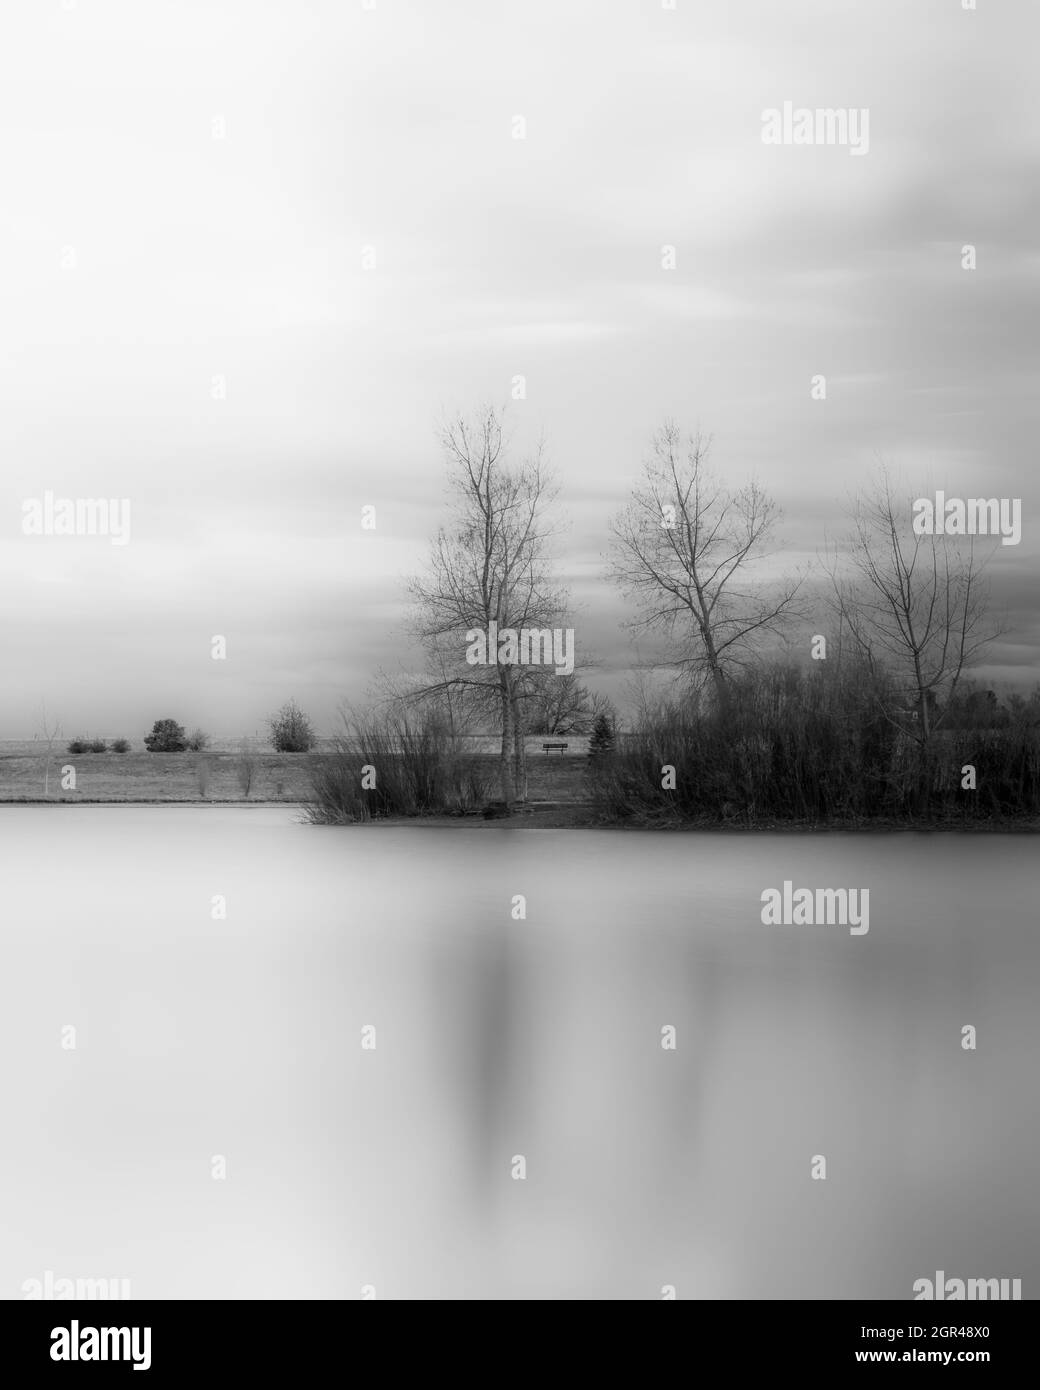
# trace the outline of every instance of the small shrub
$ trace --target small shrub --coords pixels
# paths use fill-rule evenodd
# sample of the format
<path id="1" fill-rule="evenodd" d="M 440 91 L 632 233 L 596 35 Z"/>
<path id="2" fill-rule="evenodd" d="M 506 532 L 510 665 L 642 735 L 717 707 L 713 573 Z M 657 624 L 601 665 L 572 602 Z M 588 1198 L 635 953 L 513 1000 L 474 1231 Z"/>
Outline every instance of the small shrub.
<path id="1" fill-rule="evenodd" d="M 210 740 L 209 735 L 200 728 L 196 728 L 191 732 L 186 741 L 188 750 L 195 752 L 199 752 L 203 751 L 209 747 Z"/>
<path id="2" fill-rule="evenodd" d="M 171 718 L 155 721 L 152 732 L 144 740 L 145 746 L 149 752 L 183 752 L 188 747 L 184 728 Z"/>
<path id="3" fill-rule="evenodd" d="M 71 754 L 102 753 L 107 752 L 107 745 L 105 740 L 99 739 L 75 738 L 67 745 L 67 751 Z"/>
<path id="4" fill-rule="evenodd" d="M 111 746 L 113 752 L 120 753 L 126 753 L 130 751 L 130 743 L 124 738 L 120 738 L 113 741 Z"/>
<path id="5" fill-rule="evenodd" d="M 269 721 L 272 744 L 277 752 L 300 753 L 310 752 L 318 740 L 309 719 L 296 704 L 295 700 L 289 700 Z"/>

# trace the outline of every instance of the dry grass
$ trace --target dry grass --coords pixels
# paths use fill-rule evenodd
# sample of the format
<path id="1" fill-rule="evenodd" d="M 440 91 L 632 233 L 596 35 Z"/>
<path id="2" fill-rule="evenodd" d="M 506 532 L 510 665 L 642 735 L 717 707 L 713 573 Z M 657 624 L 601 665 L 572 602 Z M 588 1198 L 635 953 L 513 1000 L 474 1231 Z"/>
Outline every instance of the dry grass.
<path id="1" fill-rule="evenodd" d="M 151 803 L 187 802 L 201 804 L 196 753 L 154 754 L 143 752 L 71 755 L 57 746 L 51 758 L 50 797 L 43 797 L 45 750 L 31 742 L 0 744 L 0 801 Z M 248 797 L 243 793 L 240 773 L 241 753 L 237 751 L 208 751 L 205 756 L 209 771 L 205 802 L 215 803 L 306 802 L 312 795 L 310 768 L 312 758 L 324 756 L 249 751 L 255 767 Z M 529 739 L 529 801 L 574 801 L 584 799 L 585 740 L 571 741 L 572 753 L 543 755 L 538 739 Z M 497 759 L 485 753 L 472 755 L 480 771 L 489 778 L 492 798 L 497 795 Z M 71 765 L 76 769 L 76 791 L 61 790 L 61 767 Z"/>
<path id="2" fill-rule="evenodd" d="M 49 798 L 43 797 L 45 753 L 10 753 L 0 749 L 0 801 L 37 801 L 134 803 L 201 802 L 196 753 L 154 754 L 143 752 L 70 755 L 63 750 L 52 757 Z M 257 764 L 248 798 L 243 794 L 238 773 L 238 753 L 207 753 L 208 777 L 205 800 L 211 802 L 279 801 L 300 803 L 309 793 L 308 760 L 305 756 L 272 753 L 251 755 Z M 76 774 L 76 791 L 61 789 L 61 767 L 73 766 Z"/>

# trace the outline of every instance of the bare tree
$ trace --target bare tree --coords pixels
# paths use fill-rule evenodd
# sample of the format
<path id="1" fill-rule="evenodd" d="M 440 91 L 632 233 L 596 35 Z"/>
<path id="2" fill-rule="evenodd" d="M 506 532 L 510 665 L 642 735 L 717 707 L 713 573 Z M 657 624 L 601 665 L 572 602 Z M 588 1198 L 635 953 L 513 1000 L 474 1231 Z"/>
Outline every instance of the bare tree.
<path id="1" fill-rule="evenodd" d="M 50 722 L 46 710 L 45 701 L 41 698 L 40 705 L 40 716 L 39 731 L 41 735 L 41 741 L 46 744 L 45 765 L 45 783 L 44 792 L 45 796 L 49 796 L 49 783 L 52 761 L 52 750 L 55 740 L 62 737 L 62 730 L 60 722 Z"/>
<path id="2" fill-rule="evenodd" d="M 418 672 L 396 673 L 380 672 L 372 686 L 372 701 L 378 706 L 418 709 L 439 719 L 452 741 L 457 744 L 468 735 L 479 733 L 498 712 L 498 690 L 477 672 L 470 671 L 460 659 L 457 634 L 424 639 L 425 670 Z"/>
<path id="3" fill-rule="evenodd" d="M 974 539 L 915 533 L 911 523 L 913 499 L 897 500 L 889 473 L 883 468 L 871 490 L 854 499 L 852 515 L 853 526 L 844 554 L 834 547 L 828 558 L 833 610 L 854 651 L 865 660 L 872 675 L 888 672 L 896 677 L 897 698 L 910 703 L 915 717 L 913 735 L 923 747 L 938 729 L 965 670 L 1000 629 L 986 615 L 988 592 L 982 576 L 986 561 L 976 556 Z M 899 716 L 905 706 L 884 709 L 887 717 L 905 727 Z"/>
<path id="4" fill-rule="evenodd" d="M 612 523 L 611 569 L 616 583 L 639 603 L 643 616 L 632 626 L 679 634 L 681 646 L 676 664 L 709 681 L 721 705 L 726 703 L 727 681 L 734 669 L 749 661 L 763 637 L 780 632 L 793 611 L 801 580 L 784 579 L 772 584 L 754 582 L 753 568 L 767 558 L 780 513 L 770 497 L 753 481 L 737 491 L 725 488 L 707 466 L 710 440 L 699 435 L 683 437 L 676 423 L 669 422 L 652 439 L 652 456 L 644 466 L 644 477 L 625 510 Z"/>
<path id="5" fill-rule="evenodd" d="M 528 713 L 528 727 L 531 732 L 549 735 L 590 734 L 598 714 L 614 715 L 612 703 L 597 692 L 592 692 L 574 673 L 557 677 L 554 672 L 528 670 L 524 675 L 528 689 L 525 700 Z"/>
<path id="6" fill-rule="evenodd" d="M 442 428 L 440 439 L 447 460 L 454 513 L 453 524 L 439 531 L 424 575 L 412 581 L 410 589 L 417 606 L 416 632 L 440 662 L 457 665 L 425 692 L 467 685 L 495 690 L 501 729 L 501 795 L 507 806 L 526 794 L 522 720 L 519 710 L 521 668 L 500 661 L 497 647 L 487 652 L 487 666 L 466 664 L 467 633 L 477 629 L 487 635 L 493 622 L 499 629 L 545 628 L 557 620 L 564 608 L 564 594 L 553 587 L 548 559 L 545 511 L 555 494 L 549 483 L 539 448 L 534 457 L 515 465 L 505 462 L 501 411 L 486 406 L 473 420 L 457 415 Z"/>

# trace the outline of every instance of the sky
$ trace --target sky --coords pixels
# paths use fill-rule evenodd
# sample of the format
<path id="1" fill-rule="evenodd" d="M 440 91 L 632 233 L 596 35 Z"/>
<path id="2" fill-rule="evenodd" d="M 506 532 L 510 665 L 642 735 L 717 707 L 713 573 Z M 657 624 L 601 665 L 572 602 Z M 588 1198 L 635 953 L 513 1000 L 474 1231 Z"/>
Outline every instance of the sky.
<path id="1" fill-rule="evenodd" d="M 0 10 L 0 738 L 32 737 L 42 702 L 67 733 L 139 738 L 162 716 L 222 737 L 253 733 L 290 696 L 330 733 L 342 702 L 363 702 L 377 674 L 415 668 L 405 588 L 448 511 L 436 427 L 443 414 L 501 402 L 518 459 L 542 437 L 560 488 L 557 574 L 572 592 L 577 642 L 598 659 L 589 683 L 620 699 L 638 655 L 625 624 L 635 612 L 604 575 L 610 521 L 636 484 L 651 434 L 668 417 L 712 435 L 715 467 L 735 487 L 754 474 L 782 506 L 783 561 L 803 566 L 844 529 L 843 509 L 882 459 L 914 493 L 1022 498 L 1022 543 L 996 549 L 989 574 L 1005 632 L 988 652 L 981 679 L 1026 690 L 1039 678 L 1037 490 L 1040 128 L 1034 77 L 1040 14 L 1032 0 L 914 0 L 674 0 L 474 0 L 263 3 L 55 0 Z M 869 148 L 763 144 L 763 111 L 785 103 L 869 111 Z M 26 501 L 54 497 L 129 499 L 131 538 L 24 535 Z M 362 507 L 376 507 L 376 529 L 361 530 Z M 976 247 L 976 269 L 962 269 L 963 245 Z M 810 396 L 816 374 L 826 376 L 826 400 Z"/>

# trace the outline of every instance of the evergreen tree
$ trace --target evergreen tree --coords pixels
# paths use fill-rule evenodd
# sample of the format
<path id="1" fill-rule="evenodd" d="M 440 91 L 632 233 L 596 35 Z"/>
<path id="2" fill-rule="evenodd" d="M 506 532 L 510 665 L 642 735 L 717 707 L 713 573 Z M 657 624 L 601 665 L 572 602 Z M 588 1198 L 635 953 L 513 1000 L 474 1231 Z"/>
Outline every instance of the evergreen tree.
<path id="1" fill-rule="evenodd" d="M 187 746 L 187 740 L 184 729 L 173 719 L 161 719 L 154 722 L 152 733 L 145 737 L 144 744 L 149 752 L 184 752 Z"/>
<path id="2" fill-rule="evenodd" d="M 615 744 L 615 734 L 610 720 L 606 714 L 601 713 L 596 719 L 590 740 L 589 751 L 590 760 L 608 756 L 614 752 Z"/>

